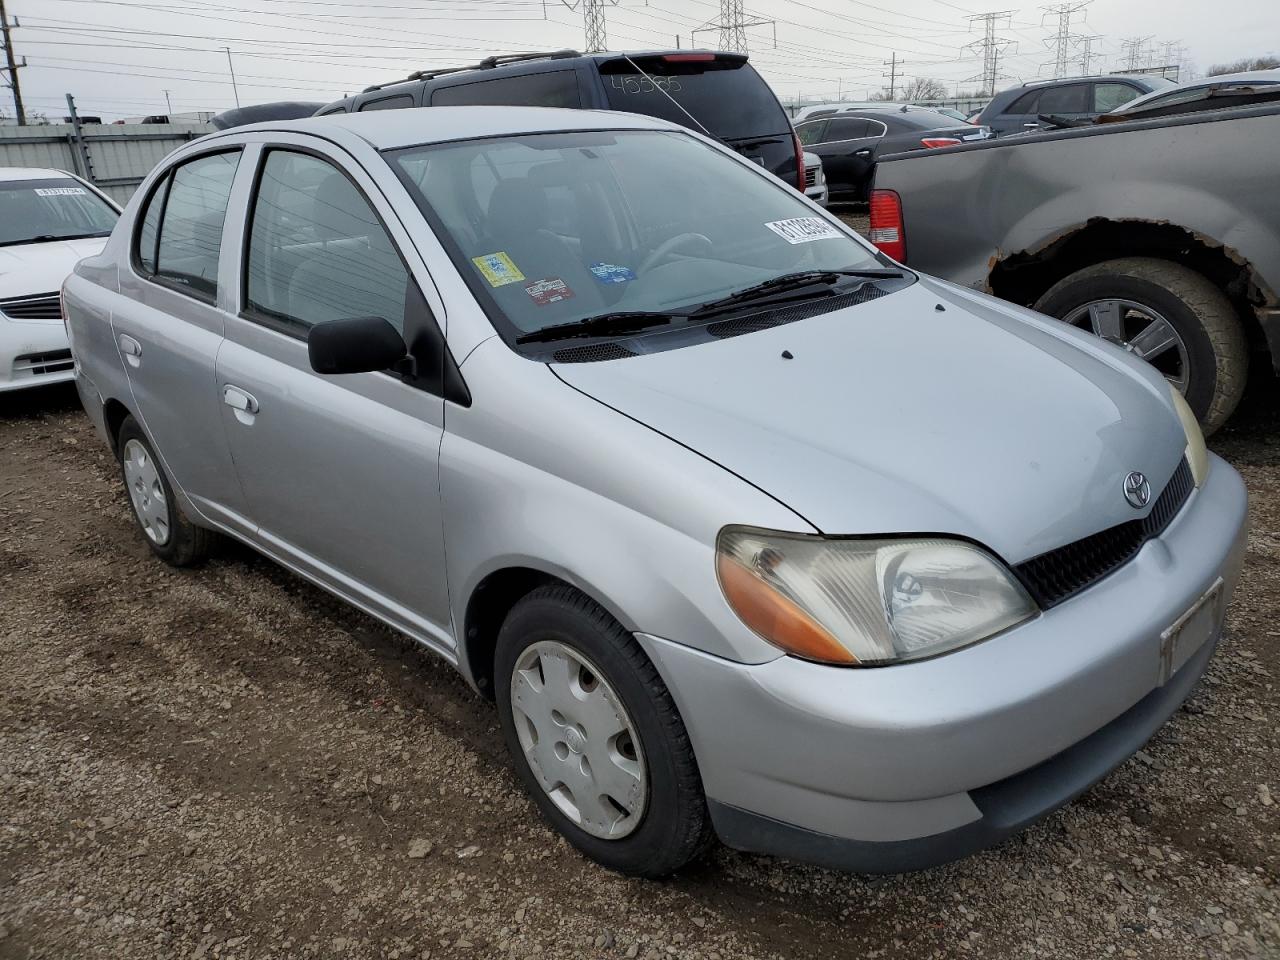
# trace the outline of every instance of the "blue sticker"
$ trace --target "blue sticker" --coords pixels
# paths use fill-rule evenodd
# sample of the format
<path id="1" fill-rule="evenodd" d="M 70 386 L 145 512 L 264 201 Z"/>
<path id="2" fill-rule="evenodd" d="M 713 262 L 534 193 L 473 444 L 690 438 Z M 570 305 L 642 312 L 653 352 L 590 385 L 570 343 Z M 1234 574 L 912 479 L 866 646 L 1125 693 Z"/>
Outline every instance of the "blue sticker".
<path id="1" fill-rule="evenodd" d="M 630 282 L 636 279 L 635 273 L 629 267 L 601 262 L 595 262 L 590 265 L 589 269 L 599 282 L 607 284 L 617 284 Z"/>

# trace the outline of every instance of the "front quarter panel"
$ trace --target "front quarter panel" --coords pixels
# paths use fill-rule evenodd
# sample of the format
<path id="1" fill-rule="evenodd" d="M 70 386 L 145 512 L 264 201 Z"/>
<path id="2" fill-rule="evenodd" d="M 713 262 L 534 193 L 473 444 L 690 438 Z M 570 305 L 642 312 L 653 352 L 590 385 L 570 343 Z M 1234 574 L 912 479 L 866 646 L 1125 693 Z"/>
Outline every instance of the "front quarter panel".
<path id="1" fill-rule="evenodd" d="M 727 606 L 715 577 L 714 546 L 719 529 L 730 522 L 809 532 L 813 529 L 786 507 L 714 463 L 563 383 L 547 366 L 521 358 L 495 337 L 475 350 L 462 367 L 474 401 L 469 409 L 450 405 L 441 453 L 441 489 L 452 611 L 456 631 L 464 622 L 468 600 L 485 576 L 505 568 L 526 566 L 571 582 L 609 610 L 627 629 L 657 635 L 734 661 L 759 663 L 777 658 L 781 652 L 752 633 Z"/>

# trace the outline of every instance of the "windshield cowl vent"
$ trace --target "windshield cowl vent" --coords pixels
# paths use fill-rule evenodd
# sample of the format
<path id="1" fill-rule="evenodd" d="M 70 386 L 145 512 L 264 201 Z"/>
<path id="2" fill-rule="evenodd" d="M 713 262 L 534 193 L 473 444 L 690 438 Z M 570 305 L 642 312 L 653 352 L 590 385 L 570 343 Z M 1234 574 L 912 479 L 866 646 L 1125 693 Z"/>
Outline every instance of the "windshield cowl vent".
<path id="1" fill-rule="evenodd" d="M 747 334 L 798 321 L 864 303 L 884 295 L 884 291 L 874 284 L 866 283 L 852 292 L 784 308 L 757 313 L 710 324 L 707 330 L 712 336 L 723 339 Z"/>
<path id="2" fill-rule="evenodd" d="M 554 361 L 562 363 L 576 363 L 595 362 L 618 359 L 635 356 L 634 352 L 616 342 L 603 342 L 594 344 L 564 348 L 557 350 L 553 355 Z"/>

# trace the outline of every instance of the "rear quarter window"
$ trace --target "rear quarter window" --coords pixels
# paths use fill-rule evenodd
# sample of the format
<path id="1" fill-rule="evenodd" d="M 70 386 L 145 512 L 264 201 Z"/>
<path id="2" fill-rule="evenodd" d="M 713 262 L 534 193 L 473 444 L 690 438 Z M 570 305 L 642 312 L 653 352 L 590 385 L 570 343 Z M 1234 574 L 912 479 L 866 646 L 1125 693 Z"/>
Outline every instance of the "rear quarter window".
<path id="1" fill-rule="evenodd" d="M 477 82 L 439 87 L 432 92 L 430 102 L 432 106 L 467 105 L 496 105 L 582 108 L 582 103 L 576 70 L 563 70 L 527 74 Z"/>
<path id="2" fill-rule="evenodd" d="M 406 94 L 382 98 L 365 102 L 359 108 L 361 112 L 375 110 L 381 110 L 407 108 L 415 106 L 414 97 Z"/>

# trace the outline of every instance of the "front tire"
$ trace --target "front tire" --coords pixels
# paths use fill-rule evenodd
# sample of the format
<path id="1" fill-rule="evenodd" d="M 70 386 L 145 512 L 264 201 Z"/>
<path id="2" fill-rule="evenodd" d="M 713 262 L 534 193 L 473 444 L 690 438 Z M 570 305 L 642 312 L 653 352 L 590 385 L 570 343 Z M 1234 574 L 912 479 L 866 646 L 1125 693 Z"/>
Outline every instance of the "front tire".
<path id="1" fill-rule="evenodd" d="M 1151 258 L 1124 258 L 1096 264 L 1071 274 L 1050 288 L 1036 303 L 1034 309 L 1087 329 L 1147 360 L 1181 390 L 1207 436 L 1221 427 L 1238 405 L 1244 391 L 1248 369 L 1247 343 L 1240 316 L 1221 290 L 1201 274 L 1179 264 Z"/>
<path id="2" fill-rule="evenodd" d="M 149 440 L 135 419 L 129 415 L 122 423 L 118 434 L 116 447 L 126 490 L 135 520 L 146 542 L 154 554 L 166 563 L 176 567 L 192 566 L 204 560 L 210 551 L 215 534 L 191 523 L 178 505 L 168 478 Z"/>
<path id="3" fill-rule="evenodd" d="M 496 692 L 501 727 L 518 773 L 545 818 L 584 854 L 609 868 L 629 875 L 658 878 L 678 870 L 701 853 L 711 837 L 708 811 L 690 741 L 669 692 L 636 640 L 604 610 L 569 586 L 539 587 L 515 605 L 499 633 L 495 658 Z"/>

